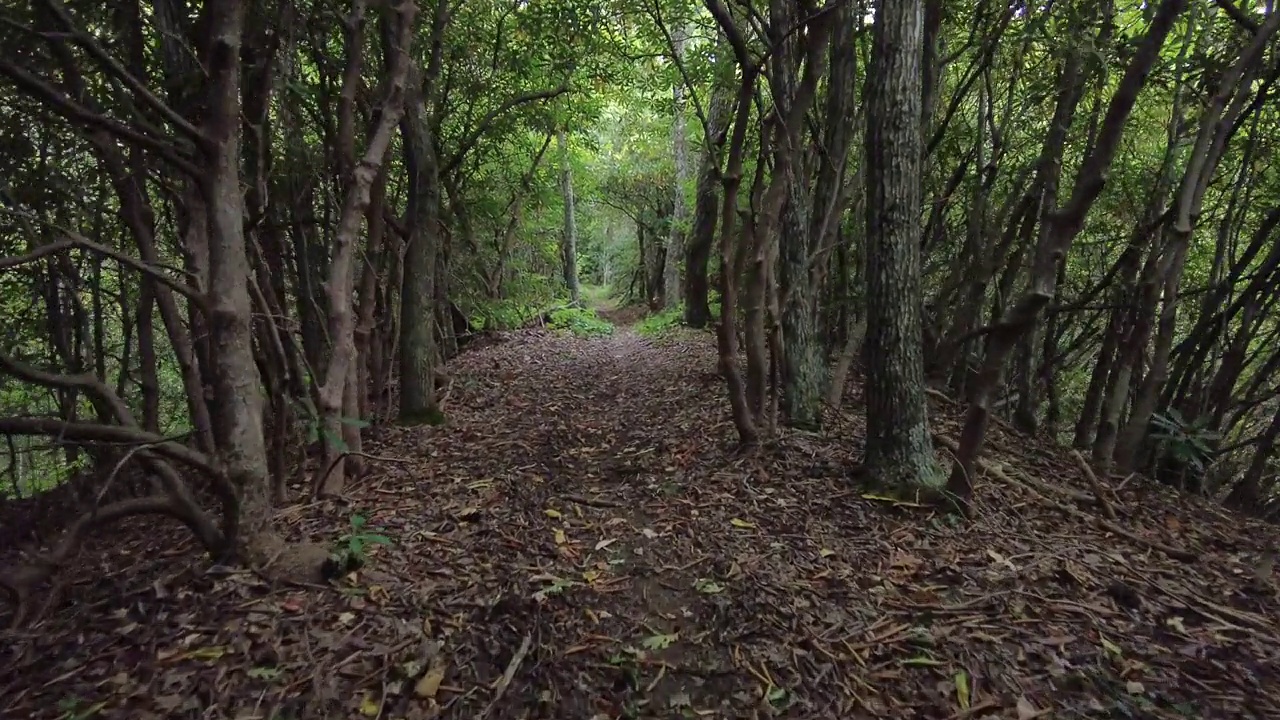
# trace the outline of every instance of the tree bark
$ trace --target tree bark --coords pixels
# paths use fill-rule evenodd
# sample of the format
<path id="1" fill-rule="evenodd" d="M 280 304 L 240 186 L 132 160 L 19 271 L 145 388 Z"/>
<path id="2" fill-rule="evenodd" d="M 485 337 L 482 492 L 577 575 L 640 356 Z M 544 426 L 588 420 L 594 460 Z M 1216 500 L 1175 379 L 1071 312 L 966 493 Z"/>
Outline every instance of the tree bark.
<path id="1" fill-rule="evenodd" d="M 564 220 L 562 232 L 561 255 L 563 278 L 571 300 L 575 304 L 580 301 L 580 294 L 577 270 L 577 230 L 574 193 L 572 177 L 570 150 L 566 130 L 562 128 L 558 132 L 557 139 L 561 157 L 560 183 L 564 210 Z"/>
<path id="2" fill-rule="evenodd" d="M 431 58 L 424 73 L 410 67 L 405 113 L 400 120 L 405 164 L 409 178 L 409 199 L 406 247 L 399 269 L 401 293 L 399 313 L 399 332 L 391 337 L 398 339 L 399 389 L 399 421 L 409 424 L 440 424 L 444 419 L 438 404 L 434 382 L 437 353 L 435 329 L 437 261 L 440 250 L 440 220 L 441 182 L 436 140 L 431 122 L 431 109 L 434 105 L 435 87 L 441 61 L 441 43 L 448 18 L 447 1 L 439 0 L 433 13 Z"/>
<path id="3" fill-rule="evenodd" d="M 927 422 L 922 339 L 922 290 L 920 280 L 920 234 L 922 143 L 922 112 L 923 2 L 919 0 L 882 0 L 877 3 L 867 90 L 867 128 L 865 148 L 868 169 L 866 218 L 868 250 L 866 276 L 868 307 L 866 344 L 866 470 L 879 483 L 895 489 L 940 488 L 944 477 L 934 455 Z"/>
<path id="4" fill-rule="evenodd" d="M 681 302 L 680 262 L 684 257 L 684 239 L 688 223 L 685 190 L 689 175 L 688 144 L 684 109 L 683 84 L 678 81 L 673 88 L 673 119 L 672 140 L 675 172 L 673 194 L 673 210 L 663 269 L 663 299 L 665 307 L 674 308 Z M 681 23 L 672 32 L 672 43 L 677 62 L 682 62 L 687 31 Z"/>

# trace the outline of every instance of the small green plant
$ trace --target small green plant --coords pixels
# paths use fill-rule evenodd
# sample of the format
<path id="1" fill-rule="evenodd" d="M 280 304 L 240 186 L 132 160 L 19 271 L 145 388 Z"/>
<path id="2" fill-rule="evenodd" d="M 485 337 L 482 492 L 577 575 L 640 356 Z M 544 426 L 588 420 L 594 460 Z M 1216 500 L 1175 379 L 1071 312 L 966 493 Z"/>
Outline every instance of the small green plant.
<path id="1" fill-rule="evenodd" d="M 1157 413 L 1152 416 L 1152 423 L 1155 427 L 1152 437 L 1157 441 L 1160 452 L 1175 462 L 1190 468 L 1198 473 L 1202 473 L 1214 455 L 1213 443 L 1221 438 L 1220 434 L 1209 427 L 1212 418 L 1203 418 L 1192 421 L 1186 420 L 1177 409 L 1171 408 L 1164 413 Z"/>
<path id="2" fill-rule="evenodd" d="M 555 309 L 550 313 L 549 326 L 555 329 L 567 331 L 579 337 L 591 338 L 612 335 L 615 330 L 613 325 L 597 316 L 595 312 L 587 309 L 572 307 Z"/>
<path id="3" fill-rule="evenodd" d="M 667 334 L 683 325 L 684 305 L 680 305 L 648 316 L 635 325 L 636 332 L 643 336 L 654 337 L 659 337 Z"/>
<path id="4" fill-rule="evenodd" d="M 334 562 L 345 572 L 350 572 L 363 566 L 367 560 L 366 548 L 372 545 L 389 545 L 393 542 L 385 535 L 366 530 L 367 520 L 363 515 L 353 514 L 350 519 L 350 530 L 337 538 L 336 547 L 331 556 Z"/>
<path id="5" fill-rule="evenodd" d="M 489 330 L 509 330 L 521 327 L 540 314 L 540 310 L 537 305 L 518 300 L 502 299 L 487 302 L 478 307 L 473 315 L 468 318 L 472 328 L 476 331 Z"/>
<path id="6" fill-rule="evenodd" d="M 105 701 L 86 706 L 82 700 L 73 696 L 59 701 L 58 708 L 61 713 L 58 720 L 85 720 L 96 715 L 108 705 Z"/>
<path id="7" fill-rule="evenodd" d="M 323 439 L 325 443 L 341 452 L 347 452 L 349 448 L 341 435 L 335 435 L 327 430 L 315 407 L 309 399 L 303 400 L 294 399 L 293 403 L 295 412 L 306 433 L 306 443 L 311 444 Z M 361 418 L 351 417 L 340 417 L 338 422 L 342 425 L 363 429 L 371 426 L 370 422 Z"/>

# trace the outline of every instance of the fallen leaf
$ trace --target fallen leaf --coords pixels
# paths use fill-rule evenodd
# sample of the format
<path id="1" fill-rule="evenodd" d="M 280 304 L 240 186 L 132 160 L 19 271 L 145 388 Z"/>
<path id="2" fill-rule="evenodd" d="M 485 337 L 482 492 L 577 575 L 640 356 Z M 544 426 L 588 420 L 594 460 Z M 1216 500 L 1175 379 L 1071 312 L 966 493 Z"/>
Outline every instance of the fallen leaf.
<path id="1" fill-rule="evenodd" d="M 1018 720 L 1032 720 L 1045 713 L 1034 706 L 1025 696 L 1020 696 L 1017 701 L 1016 706 Z"/>
<path id="2" fill-rule="evenodd" d="M 360 711 L 362 715 L 369 717 L 377 717 L 381 711 L 381 703 L 370 695 L 365 695 L 360 706 Z"/>
<path id="3" fill-rule="evenodd" d="M 207 661 L 214 661 L 219 659 L 226 654 L 226 647 L 214 647 L 200 648 L 191 650 L 188 654 L 190 658 Z"/>
<path id="4" fill-rule="evenodd" d="M 556 544 L 561 545 L 565 544 L 567 541 L 567 537 L 565 533 L 562 529 L 558 528 L 554 530 L 554 537 Z"/>
<path id="5" fill-rule="evenodd" d="M 438 661 L 421 677 L 415 685 L 414 692 L 417 697 L 427 699 L 434 699 L 438 692 L 444 677 L 447 666 L 447 662 L 443 661 Z"/>
<path id="6" fill-rule="evenodd" d="M 824 558 L 828 558 L 835 555 L 835 551 L 827 548 L 822 548 L 819 552 L 820 557 Z"/>
<path id="7" fill-rule="evenodd" d="M 273 680 L 279 677 L 280 673 L 279 669 L 272 667 L 251 667 L 246 673 L 248 677 L 263 680 Z"/>
<path id="8" fill-rule="evenodd" d="M 551 518 L 556 519 L 562 518 L 563 516 L 561 512 L 552 508 L 548 508 L 544 510 L 545 515 Z"/>
<path id="9" fill-rule="evenodd" d="M 962 710 L 969 710 L 971 701 L 969 684 L 967 673 L 963 670 L 957 672 L 954 678 L 956 689 L 958 702 Z"/>
<path id="10" fill-rule="evenodd" d="M 1018 570 L 1012 562 L 994 550 L 989 548 L 988 548 L 986 552 L 996 563 L 1006 566 L 1011 570 Z"/>
<path id="11" fill-rule="evenodd" d="M 616 542 L 616 538 L 614 539 L 605 539 L 601 540 L 594 545 L 594 550 L 598 551 L 606 548 L 615 542 Z"/>
<path id="12" fill-rule="evenodd" d="M 1133 681 L 1128 681 L 1126 684 L 1126 691 L 1132 695 L 1141 695 L 1145 693 L 1145 688 L 1141 682 Z"/>
<path id="13" fill-rule="evenodd" d="M 918 656 L 900 661 L 900 665 L 911 666 L 939 666 L 945 663 L 926 656 Z"/>
<path id="14" fill-rule="evenodd" d="M 679 636 L 678 632 L 670 634 L 657 634 L 646 638 L 642 640 L 642 644 L 646 649 L 655 650 L 665 649 L 675 642 Z"/>
<path id="15" fill-rule="evenodd" d="M 756 528 L 755 524 L 738 518 L 733 518 L 730 520 L 730 524 L 738 528 L 747 529 Z"/>
<path id="16" fill-rule="evenodd" d="M 708 594 L 717 594 L 723 591 L 724 586 L 712 580 L 704 578 L 699 578 L 694 585 L 695 590 L 701 593 Z"/>
<path id="17" fill-rule="evenodd" d="M 1116 645 L 1110 641 L 1104 636 L 1100 636 L 1100 642 L 1103 647 L 1108 653 L 1117 657 L 1122 656 L 1122 650 Z"/>

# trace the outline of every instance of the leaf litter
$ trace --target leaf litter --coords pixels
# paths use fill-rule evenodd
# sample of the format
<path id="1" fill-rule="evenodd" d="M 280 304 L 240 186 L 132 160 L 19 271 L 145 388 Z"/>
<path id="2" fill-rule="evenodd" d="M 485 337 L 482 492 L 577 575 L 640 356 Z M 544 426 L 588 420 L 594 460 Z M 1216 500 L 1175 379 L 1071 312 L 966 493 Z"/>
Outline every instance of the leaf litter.
<path id="1" fill-rule="evenodd" d="M 369 545 L 366 565 L 325 587 L 272 587 L 250 572 L 208 567 L 176 527 L 129 521 L 97 537 L 51 589 L 49 606 L 37 626 L 7 632 L 0 644 L 0 718 L 307 718 L 928 717 L 1280 717 L 1276 686 L 1280 623 L 1273 580 L 1254 571 L 1274 531 L 1139 479 L 1093 480 L 1062 451 L 996 426 L 978 485 L 976 521 L 962 525 L 923 506 L 871 493 L 853 481 L 863 440 L 859 379 L 852 378 L 844 412 L 828 414 L 823 433 L 787 432 L 754 454 L 737 453 L 710 342 L 694 332 L 650 342 L 625 329 L 609 338 L 579 339 L 544 331 L 514 332 L 453 362 L 455 386 L 443 428 L 376 428 L 368 452 L 407 461 L 380 464 L 340 502 L 300 504 L 280 513 L 295 537 L 331 543 L 350 529 L 353 514 L 391 543 Z M 934 397 L 931 414 L 942 460 L 958 428 L 960 407 Z M 1091 502 L 1104 484 L 1106 513 Z"/>

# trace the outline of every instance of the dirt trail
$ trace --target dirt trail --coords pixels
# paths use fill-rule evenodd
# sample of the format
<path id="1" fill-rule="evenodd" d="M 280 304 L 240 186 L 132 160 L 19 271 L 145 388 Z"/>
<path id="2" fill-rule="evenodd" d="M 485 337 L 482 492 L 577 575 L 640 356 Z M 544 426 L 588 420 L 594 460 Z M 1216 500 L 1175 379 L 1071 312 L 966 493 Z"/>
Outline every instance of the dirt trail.
<path id="1" fill-rule="evenodd" d="M 339 505 L 299 506 L 284 513 L 297 535 L 331 542 L 357 512 L 394 544 L 373 549 L 368 569 L 342 581 L 342 591 L 268 587 L 252 574 L 191 572 L 189 551 L 147 563 L 109 583 L 80 581 L 40 630 L 16 637 L 0 661 L 0 717 L 58 717 L 68 697 L 102 717 L 337 718 L 537 718 L 958 717 L 981 713 L 1010 717 L 1268 717 L 1280 717 L 1280 705 L 1272 698 L 1280 633 L 1274 599 L 1250 588 L 1244 571 L 1255 540 L 1210 509 L 1184 510 L 1136 484 L 1118 499 L 1129 528 L 1200 552 L 1200 563 L 1182 565 L 1103 533 L 1014 488 L 981 482 L 980 521 L 962 528 L 924 509 L 864 495 L 847 480 L 861 446 L 857 415 L 832 415 L 823 434 L 789 434 L 748 458 L 736 454 L 710 338 L 692 334 L 654 343 L 622 327 L 612 337 L 583 340 L 548 331 L 513 333 L 454 362 L 444 428 L 382 428 L 368 450 L 387 459 Z M 1021 455 L 1032 443 L 995 432 L 993 447 L 1008 467 L 1088 488 L 1053 454 Z M 84 559 L 87 578 L 132 547 L 157 542 L 156 529 L 134 524 Z M 945 432 L 952 423 L 940 407 L 938 425 Z"/>

